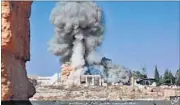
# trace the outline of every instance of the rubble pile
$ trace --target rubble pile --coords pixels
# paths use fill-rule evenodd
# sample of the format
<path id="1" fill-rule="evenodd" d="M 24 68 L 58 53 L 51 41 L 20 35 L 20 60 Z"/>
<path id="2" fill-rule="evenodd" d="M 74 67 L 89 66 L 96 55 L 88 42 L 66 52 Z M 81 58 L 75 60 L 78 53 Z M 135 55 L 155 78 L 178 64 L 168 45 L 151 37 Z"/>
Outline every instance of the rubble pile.
<path id="1" fill-rule="evenodd" d="M 141 88 L 129 86 L 125 86 L 125 85 L 123 86 L 101 86 L 103 87 L 95 86 L 91 86 L 87 87 L 81 86 L 69 87 L 67 88 L 62 86 L 58 86 L 61 88 L 55 87 L 57 88 L 48 87 L 50 88 L 41 87 L 37 87 L 37 92 L 33 98 L 30 99 L 35 100 L 75 100 L 137 100 L 137 99 L 161 100 L 168 99 L 166 94 L 167 94 L 167 91 L 159 87 L 151 87 Z M 168 89 L 170 90 L 168 92 L 171 93 L 175 90 L 171 89 Z M 176 94 L 174 93 L 170 95 L 180 95 L 180 93 Z"/>
<path id="2" fill-rule="evenodd" d="M 74 69 L 70 64 L 70 62 L 65 62 L 67 63 L 63 64 L 61 68 L 62 68 L 61 71 L 61 80 L 62 82 L 66 82 L 66 81 L 68 78 L 70 74 L 71 73 L 76 70 L 74 70 Z"/>

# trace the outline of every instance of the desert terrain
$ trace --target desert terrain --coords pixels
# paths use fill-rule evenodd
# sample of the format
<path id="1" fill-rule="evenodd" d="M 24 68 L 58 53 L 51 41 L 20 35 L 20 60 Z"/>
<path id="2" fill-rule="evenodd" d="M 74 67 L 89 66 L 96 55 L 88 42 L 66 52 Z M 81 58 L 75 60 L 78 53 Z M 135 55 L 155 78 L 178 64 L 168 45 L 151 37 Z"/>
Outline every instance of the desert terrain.
<path id="1" fill-rule="evenodd" d="M 178 87 L 173 87 L 175 88 L 169 87 L 154 87 L 146 86 L 139 88 L 141 87 L 135 87 L 123 85 L 121 86 L 78 86 L 68 86 L 70 87 L 64 86 L 36 86 L 36 94 L 29 100 L 169 100 L 170 98 L 170 96 L 180 96 L 180 88 Z"/>

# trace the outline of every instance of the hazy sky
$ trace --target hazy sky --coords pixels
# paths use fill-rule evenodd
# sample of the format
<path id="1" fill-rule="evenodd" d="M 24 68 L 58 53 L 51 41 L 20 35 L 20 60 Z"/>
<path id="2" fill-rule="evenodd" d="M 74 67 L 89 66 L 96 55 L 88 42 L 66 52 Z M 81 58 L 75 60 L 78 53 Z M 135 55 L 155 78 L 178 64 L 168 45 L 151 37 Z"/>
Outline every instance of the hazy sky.
<path id="1" fill-rule="evenodd" d="M 138 70 L 142 68 L 142 67 L 146 67 L 147 73 L 151 78 L 154 74 L 154 66 L 157 65 L 161 75 L 167 67 L 174 73 L 179 67 L 179 52 L 180 48 L 179 37 L 180 32 L 179 31 L 180 26 L 179 20 L 180 16 L 179 15 L 180 2 L 96 2 L 101 7 L 105 14 L 106 29 L 104 34 L 105 36 L 104 41 L 102 45 L 99 49 L 101 54 L 111 59 L 112 59 L 113 63 L 123 65 L 127 68 L 134 70 Z M 56 2 L 33 2 L 30 20 L 31 28 L 31 61 L 27 63 L 27 70 L 29 75 L 35 74 L 45 76 L 50 76 L 55 73 L 60 71 L 60 66 L 59 57 L 55 56 L 47 50 L 48 48 L 48 43 L 52 38 L 54 34 L 53 30 L 53 26 L 50 22 L 50 14 Z"/>

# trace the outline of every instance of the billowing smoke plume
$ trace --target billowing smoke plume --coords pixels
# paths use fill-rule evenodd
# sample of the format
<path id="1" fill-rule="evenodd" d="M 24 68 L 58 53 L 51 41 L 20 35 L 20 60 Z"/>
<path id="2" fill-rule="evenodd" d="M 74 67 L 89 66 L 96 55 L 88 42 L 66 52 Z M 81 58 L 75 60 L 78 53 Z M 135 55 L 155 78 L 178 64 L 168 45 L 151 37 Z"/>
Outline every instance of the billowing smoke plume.
<path id="1" fill-rule="evenodd" d="M 115 83 L 125 83 L 125 84 L 129 82 L 130 78 L 130 69 L 128 69 L 122 66 L 113 64 L 111 60 L 112 59 L 110 59 L 103 57 L 101 63 L 101 65 L 105 66 L 104 67 L 104 71 L 103 75 L 104 74 L 103 76 L 106 82 L 110 83 L 114 82 Z"/>
<path id="2" fill-rule="evenodd" d="M 103 30 L 104 28 L 102 12 L 100 8 L 93 2 L 79 2 L 75 1 L 77 2 L 58 2 L 51 14 L 50 20 L 55 27 L 54 26 L 55 31 L 55 35 L 53 39 L 50 42 L 50 46 L 49 50 L 54 54 L 57 56 L 61 56 L 61 62 L 63 63 L 67 62 L 71 62 L 72 66 L 75 68 L 77 72 L 73 74 L 75 75 L 79 75 L 83 73 L 98 74 L 100 74 L 107 78 L 112 76 L 106 76 L 106 75 L 107 74 L 111 75 L 115 72 L 119 70 L 120 69 L 105 67 L 108 65 L 103 65 L 101 61 L 102 61 L 102 57 L 97 54 L 96 49 L 97 47 L 101 45 L 103 38 Z M 111 77 L 114 79 L 106 79 L 109 81 L 117 81 L 117 77 L 124 78 L 124 73 L 122 70 L 120 76 L 116 77 Z M 106 74 L 105 73 L 105 70 L 107 70 Z"/>
<path id="3" fill-rule="evenodd" d="M 51 40 L 50 47 L 50 51 L 54 53 L 55 55 L 60 56 L 61 56 L 61 59 L 62 63 L 68 62 L 70 61 L 74 67 L 82 67 L 86 65 L 90 65 L 94 63 L 96 60 L 94 59 L 90 59 L 95 56 L 94 54 L 97 47 L 101 44 L 103 37 L 103 33 L 102 14 L 101 9 L 97 7 L 95 3 L 91 2 L 58 2 L 56 6 L 53 10 L 51 16 L 51 21 L 53 25 L 54 23 L 55 29 L 55 37 Z"/>

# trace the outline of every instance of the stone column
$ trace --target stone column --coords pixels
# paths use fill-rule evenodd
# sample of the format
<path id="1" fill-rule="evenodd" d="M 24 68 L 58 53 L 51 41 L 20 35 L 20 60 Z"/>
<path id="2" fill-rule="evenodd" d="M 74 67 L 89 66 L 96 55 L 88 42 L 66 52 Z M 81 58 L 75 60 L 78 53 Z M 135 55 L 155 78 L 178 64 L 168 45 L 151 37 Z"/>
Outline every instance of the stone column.
<path id="1" fill-rule="evenodd" d="M 88 87 L 88 79 L 87 78 L 89 77 L 85 76 L 86 87 L 87 85 Z"/>
<path id="2" fill-rule="evenodd" d="M 92 84 L 94 87 L 94 77 L 92 77 Z"/>
<path id="3" fill-rule="evenodd" d="M 134 87 L 135 83 L 134 77 L 131 77 L 131 86 Z"/>
<path id="4" fill-rule="evenodd" d="M 101 86 L 101 77 L 99 77 L 99 86 Z"/>

